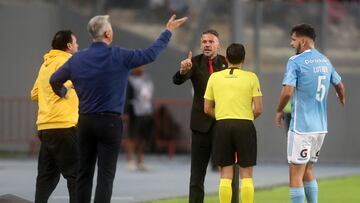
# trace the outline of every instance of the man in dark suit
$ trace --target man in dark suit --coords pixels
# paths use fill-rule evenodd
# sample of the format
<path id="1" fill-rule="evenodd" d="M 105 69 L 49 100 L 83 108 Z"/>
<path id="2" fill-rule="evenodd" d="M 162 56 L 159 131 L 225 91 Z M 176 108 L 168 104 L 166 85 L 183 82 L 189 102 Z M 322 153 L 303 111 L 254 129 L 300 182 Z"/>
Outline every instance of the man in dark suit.
<path id="1" fill-rule="evenodd" d="M 212 72 L 220 71 L 227 68 L 227 63 L 224 56 L 218 55 L 219 43 L 219 36 L 216 30 L 207 30 L 202 33 L 200 41 L 200 48 L 203 53 L 192 58 L 192 53 L 190 51 L 187 59 L 181 61 L 180 69 L 173 77 L 173 83 L 179 85 L 190 79 L 192 83 L 194 90 L 193 104 L 192 106 L 190 127 L 192 131 L 191 154 L 191 167 L 190 186 L 189 203 L 202 203 L 204 198 L 204 181 L 209 160 L 211 155 L 213 127 L 215 120 L 204 113 L 204 95 L 206 88 L 207 82 Z M 238 187 L 235 188 L 238 192 Z"/>

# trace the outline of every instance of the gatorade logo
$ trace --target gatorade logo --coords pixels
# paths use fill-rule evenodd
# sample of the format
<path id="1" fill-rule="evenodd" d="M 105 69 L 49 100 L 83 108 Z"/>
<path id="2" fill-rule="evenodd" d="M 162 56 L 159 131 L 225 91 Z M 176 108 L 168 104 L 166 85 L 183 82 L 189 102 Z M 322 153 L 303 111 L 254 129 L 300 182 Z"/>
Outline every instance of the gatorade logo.
<path id="1" fill-rule="evenodd" d="M 308 154 L 308 149 L 304 149 L 300 152 L 300 156 L 303 158 L 306 158 Z"/>

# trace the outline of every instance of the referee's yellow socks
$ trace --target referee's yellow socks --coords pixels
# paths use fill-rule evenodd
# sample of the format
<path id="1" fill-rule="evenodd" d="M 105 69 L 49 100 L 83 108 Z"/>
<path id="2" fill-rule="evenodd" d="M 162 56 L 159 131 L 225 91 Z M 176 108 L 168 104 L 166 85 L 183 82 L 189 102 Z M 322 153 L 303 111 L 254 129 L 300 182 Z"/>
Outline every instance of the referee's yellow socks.
<path id="1" fill-rule="evenodd" d="M 242 203 L 253 203 L 254 201 L 254 187 L 252 178 L 243 178 L 245 179 L 241 179 L 241 197 Z"/>
<path id="2" fill-rule="evenodd" d="M 232 193 L 232 180 L 230 179 L 220 179 L 219 192 L 219 197 L 220 203 L 231 203 Z"/>

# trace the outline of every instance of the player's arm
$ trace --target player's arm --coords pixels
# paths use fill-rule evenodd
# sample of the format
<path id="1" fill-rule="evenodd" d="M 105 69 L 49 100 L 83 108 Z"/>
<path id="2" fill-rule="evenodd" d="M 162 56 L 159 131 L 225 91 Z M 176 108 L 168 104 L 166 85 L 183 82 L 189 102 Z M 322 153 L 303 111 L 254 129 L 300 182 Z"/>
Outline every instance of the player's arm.
<path id="1" fill-rule="evenodd" d="M 283 118 L 283 110 L 290 98 L 293 93 L 294 87 L 289 85 L 284 85 L 281 92 L 278 104 L 276 109 L 275 122 L 276 126 L 280 128 L 281 127 L 281 123 Z"/>
<path id="2" fill-rule="evenodd" d="M 257 97 L 253 97 L 253 103 L 254 107 L 253 109 L 254 119 L 258 118 L 261 114 L 263 111 L 263 109 L 262 96 L 255 96 Z"/>
<path id="3" fill-rule="evenodd" d="M 204 112 L 208 115 L 214 118 L 215 118 L 215 102 L 212 100 L 204 99 Z"/>
<path id="4" fill-rule="evenodd" d="M 343 83 L 341 82 L 337 83 L 339 84 L 334 85 L 334 87 L 336 91 L 337 96 L 342 106 L 346 105 L 345 104 L 345 87 Z"/>

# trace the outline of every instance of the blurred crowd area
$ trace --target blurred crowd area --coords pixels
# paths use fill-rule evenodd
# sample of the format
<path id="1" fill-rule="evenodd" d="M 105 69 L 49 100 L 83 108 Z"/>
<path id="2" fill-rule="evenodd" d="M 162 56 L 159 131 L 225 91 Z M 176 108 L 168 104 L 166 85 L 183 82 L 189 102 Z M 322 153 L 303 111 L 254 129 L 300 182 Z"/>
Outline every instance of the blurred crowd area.
<path id="1" fill-rule="evenodd" d="M 247 51 L 247 66 L 252 67 L 256 64 L 254 60 L 261 60 L 257 63 L 262 71 L 282 71 L 283 63 L 289 56 L 293 55 L 293 51 L 289 45 L 290 38 L 289 33 L 292 26 L 299 23 L 310 23 L 316 28 L 318 35 L 318 48 L 325 52 L 335 61 L 335 65 L 347 72 L 358 71 L 353 68 L 360 62 L 360 43 L 355 43 L 360 37 L 360 0 L 265 0 L 261 1 L 251 0 L 231 0 L 227 1 L 217 0 L 91 0 L 66 0 L 64 4 L 85 14 L 90 14 L 95 12 L 110 13 L 114 25 L 128 30 L 150 40 L 154 39 L 163 28 L 165 23 L 171 14 L 179 16 L 189 16 L 190 20 L 179 32 L 175 33 L 174 40 L 171 45 L 182 51 L 192 50 L 198 52 L 198 34 L 207 28 L 213 28 L 219 31 L 222 45 L 221 53 L 225 53 L 226 46 L 236 39 L 234 29 L 241 30 L 241 43 L 245 44 Z M 242 17 L 241 24 L 233 17 L 240 13 Z M 255 38 L 255 32 L 260 32 L 259 39 Z M 254 52 L 259 45 L 259 56 Z M 255 19 L 260 19 L 260 24 L 255 24 Z"/>
<path id="2" fill-rule="evenodd" d="M 145 153 L 149 152 L 154 153 L 165 153 L 171 159 L 177 153 L 186 153 L 190 151 L 190 130 L 186 121 L 190 118 L 190 111 L 191 101 L 185 100 L 154 99 L 152 102 L 153 111 L 150 116 L 151 125 L 147 126 L 148 136 L 145 143 L 144 149 Z M 37 103 L 32 102 L 28 97 L 4 97 L 0 96 L 0 159 L 3 158 L 2 152 L 26 152 L 30 156 L 35 157 L 39 151 L 40 144 L 38 139 L 35 125 L 37 117 Z M 129 140 L 135 137 L 130 130 L 130 120 L 125 113 L 123 121 L 124 126 L 122 146 L 122 151 L 127 152 Z"/>
<path id="3" fill-rule="evenodd" d="M 27 3 L 34 2 L 55 3 L 70 9 L 80 14 L 89 16 L 102 13 L 107 13 L 111 15 L 111 19 L 114 25 L 132 32 L 149 40 L 156 38 L 171 14 L 175 14 L 179 16 L 187 16 L 191 19 L 176 33 L 171 44 L 174 48 L 185 52 L 189 50 L 198 51 L 198 41 L 199 35 L 205 28 L 213 28 L 219 31 L 222 45 L 221 53 L 225 53 L 226 46 L 236 39 L 245 45 L 247 52 L 247 67 L 253 67 L 256 63 L 261 71 L 282 71 L 283 63 L 289 56 L 293 55 L 293 51 L 289 45 L 290 38 L 289 33 L 292 26 L 299 23 L 309 23 L 315 27 L 318 35 L 318 47 L 335 61 L 335 65 L 347 72 L 359 71 L 353 68 L 360 62 L 360 43 L 355 43 L 360 37 L 360 0 L 230 0 L 226 1 L 216 0 L 95 0 L 0 0 L 0 2 L 18 2 Z M 241 38 L 233 36 L 237 34 L 234 30 L 240 30 Z M 254 22 L 260 18 L 260 25 Z M 240 14 L 241 19 L 233 19 Z M 254 37 L 259 33 L 259 38 Z M 260 53 L 254 52 L 258 49 Z"/>

